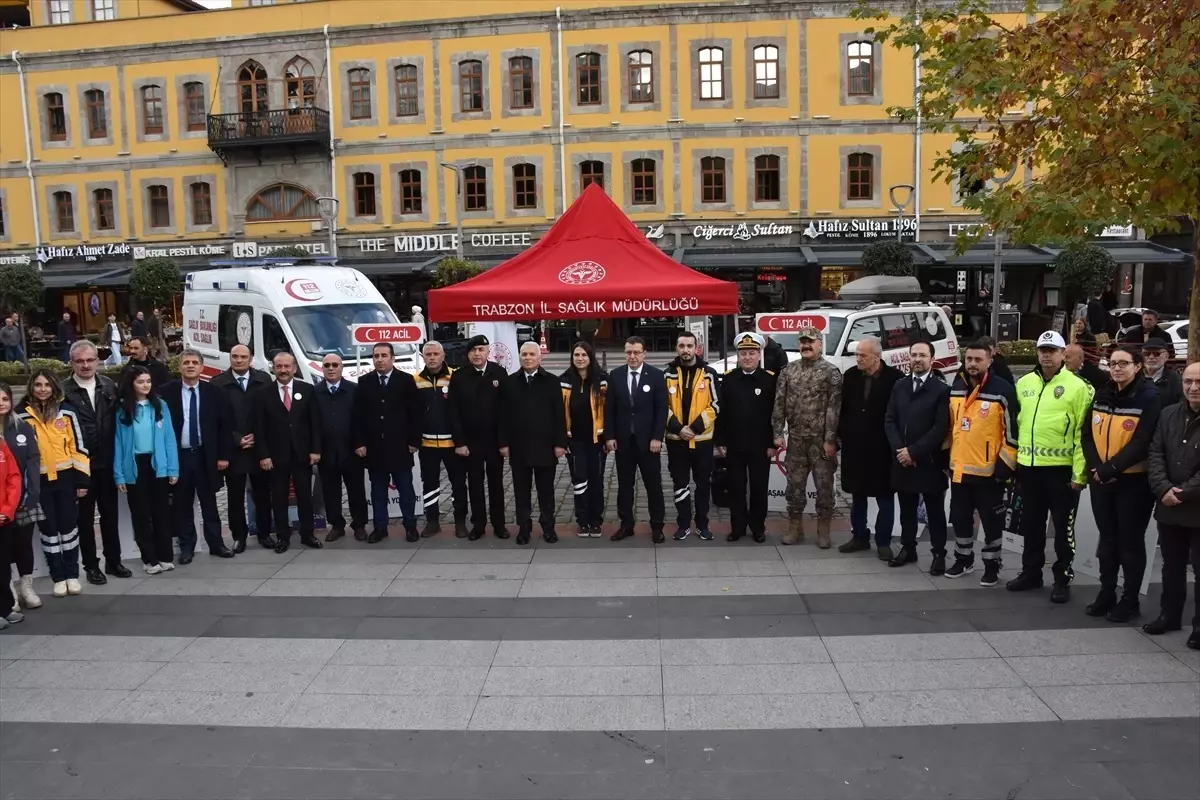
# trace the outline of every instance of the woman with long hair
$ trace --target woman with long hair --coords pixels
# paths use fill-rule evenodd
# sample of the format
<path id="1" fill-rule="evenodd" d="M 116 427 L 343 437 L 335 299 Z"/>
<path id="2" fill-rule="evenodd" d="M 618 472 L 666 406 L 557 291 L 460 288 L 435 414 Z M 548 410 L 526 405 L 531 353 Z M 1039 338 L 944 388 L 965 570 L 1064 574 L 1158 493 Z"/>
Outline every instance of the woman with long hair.
<path id="1" fill-rule="evenodd" d="M 78 499 L 87 494 L 90 481 L 90 463 L 78 418 L 72 406 L 64 401 L 64 396 L 57 378 L 49 369 L 39 369 L 31 376 L 19 414 L 34 430 L 40 451 L 40 504 L 44 517 L 39 523 L 42 549 L 54 584 L 53 595 L 58 598 L 82 593 L 79 575 Z"/>
<path id="2" fill-rule="evenodd" d="M 1144 374 L 1140 347 L 1117 346 L 1109 355 L 1110 380 L 1097 388 L 1088 425 L 1083 427 L 1082 442 L 1088 474 L 1089 493 L 1099 534 L 1098 554 L 1101 588 L 1096 600 L 1086 608 L 1086 614 L 1096 617 L 1104 616 L 1113 623 L 1127 623 L 1140 613 L 1139 597 L 1147 562 L 1145 536 L 1155 505 L 1147 471 L 1147 458 L 1161 409 L 1161 399 L 1152 382 Z M 1123 590 L 1119 601 L 1117 595 L 1118 572 L 1123 573 Z"/>
<path id="3" fill-rule="evenodd" d="M 601 536 L 604 508 L 604 491 L 603 480 L 606 458 L 604 446 L 605 402 L 608 385 L 608 374 L 597 365 L 594 348 L 586 342 L 580 341 L 572 347 L 572 364 L 560 377 L 570 445 L 570 465 L 579 537 L 597 538 Z"/>
<path id="4" fill-rule="evenodd" d="M 119 387 L 117 419 L 114 441 L 114 480 L 120 492 L 127 493 L 136 543 L 139 548 L 145 572 L 151 576 L 174 568 L 174 557 L 169 520 L 169 486 L 177 482 L 179 474 L 178 449 L 168 405 L 154 391 L 150 370 L 139 366 L 131 366 L 125 372 Z"/>
<path id="5" fill-rule="evenodd" d="M 42 606 L 42 601 L 34 591 L 32 585 L 34 562 L 32 540 L 34 524 L 44 518 L 39 503 L 41 484 L 40 453 L 36 435 L 32 427 L 15 413 L 12 400 L 12 390 L 9 384 L 0 381 L 0 430 L 21 474 L 23 493 L 9 529 L 5 535 L 9 538 L 8 559 L 0 559 L 0 572 L 3 576 L 3 582 L 6 588 L 11 576 L 9 563 L 15 564 L 19 578 L 11 583 L 14 599 L 11 611 L 19 612 L 22 605 L 28 610 Z M 4 595 L 0 591 L 0 612 L 9 607 L 4 604 Z"/>

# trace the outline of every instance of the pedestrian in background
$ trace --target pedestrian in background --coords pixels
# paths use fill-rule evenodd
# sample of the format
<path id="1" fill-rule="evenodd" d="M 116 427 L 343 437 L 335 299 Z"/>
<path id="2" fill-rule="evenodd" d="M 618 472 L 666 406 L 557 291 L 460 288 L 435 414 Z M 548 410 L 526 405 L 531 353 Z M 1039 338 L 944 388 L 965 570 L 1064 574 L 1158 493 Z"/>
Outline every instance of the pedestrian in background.
<path id="1" fill-rule="evenodd" d="M 125 371 L 131 366 L 138 366 L 146 369 L 150 372 L 155 389 L 160 389 L 173 380 L 170 370 L 166 364 L 151 355 L 150 344 L 145 336 L 135 336 L 128 342 L 129 358 L 125 363 L 122 373 L 122 379 Z"/>
<path id="2" fill-rule="evenodd" d="M 895 494 L 891 485 L 890 471 L 881 465 L 890 464 L 893 454 L 885 428 L 885 418 L 894 385 L 905 376 L 900 370 L 883 363 L 881 342 L 875 336 L 865 336 L 856 343 L 856 365 L 846 370 L 843 376 L 838 432 L 841 454 L 841 484 L 843 491 L 851 496 L 851 539 L 838 548 L 842 554 L 870 550 L 872 533 L 868 521 L 869 498 L 874 498 L 877 505 L 874 535 L 874 544 L 879 560 L 888 561 L 894 556 L 891 545 L 895 516 Z"/>
<path id="3" fill-rule="evenodd" d="M 3 348 L 4 360 L 11 362 L 20 362 L 24 360 L 21 331 L 17 324 L 16 315 L 9 315 L 4 321 L 4 325 L 0 327 L 0 344 Z"/>
<path id="4" fill-rule="evenodd" d="M 1183 400 L 1183 388 L 1180 374 L 1169 366 L 1169 360 L 1173 353 L 1166 340 L 1151 338 L 1143 344 L 1141 349 L 1144 362 L 1143 373 L 1159 393 L 1162 407 L 1166 408 Z"/>
<path id="5" fill-rule="evenodd" d="M 8 383 L 0 382 L 0 430 L 21 473 L 23 482 L 23 495 L 13 519 L 13 529 L 10 533 L 10 561 L 16 566 L 18 578 L 12 582 L 12 590 L 17 602 L 13 606 L 13 611 L 20 611 L 20 607 L 34 609 L 43 605 L 32 586 L 34 561 L 32 542 L 34 524 L 44 518 L 40 506 L 40 452 L 34 429 L 15 412 L 11 388 Z M 0 567 L 0 574 L 6 584 L 11 577 L 11 568 L 6 564 Z M 0 604 L 0 611 L 6 608 Z"/>
<path id="6" fill-rule="evenodd" d="M 165 337 L 165 325 L 160 308 L 154 308 L 147 329 L 147 333 L 150 344 L 150 355 L 156 360 L 164 362 L 168 359 L 168 354 Z"/>
<path id="7" fill-rule="evenodd" d="M 126 340 L 123 332 L 115 314 L 110 313 L 101 340 L 110 346 L 110 353 L 105 362 L 106 366 L 120 366 L 124 360 L 122 349 Z"/>
<path id="8" fill-rule="evenodd" d="M 988 349 L 991 359 L 990 374 L 1007 382 L 1014 386 L 1016 385 L 1016 380 L 1011 371 L 1006 358 L 995 341 L 989 336 L 982 336 L 976 341 Z"/>
<path id="9" fill-rule="evenodd" d="M 76 326 L 72 319 L 70 312 L 64 312 L 60 321 L 57 327 L 57 337 L 61 353 L 61 360 L 67 363 L 70 363 L 70 348 L 77 338 L 77 331 Z"/>
<path id="10" fill-rule="evenodd" d="M 451 377 L 448 396 L 453 409 L 451 416 L 452 432 L 456 455 L 465 460 L 466 481 L 471 516 L 468 540 L 475 541 L 482 537 L 489 518 L 496 538 L 507 539 L 510 535 L 506 529 L 503 470 L 504 461 L 499 452 L 497 417 L 502 387 L 508 376 L 504 368 L 490 360 L 490 342 L 485 335 L 477 335 L 466 341 L 468 365 L 456 370 Z"/>
<path id="11" fill-rule="evenodd" d="M 179 476 L 178 446 L 171 414 L 167 404 L 154 391 L 149 371 L 139 366 L 126 372 L 119 390 L 119 409 L 116 413 L 113 470 L 118 489 L 128 497 L 134 534 L 146 574 L 155 575 L 175 568 L 170 515 L 170 487 L 176 484 Z"/>
<path id="12" fill-rule="evenodd" d="M 608 375 L 597 363 L 593 346 L 581 340 L 573 346 L 571 354 L 572 365 L 559 376 L 569 445 L 569 455 L 575 512 L 579 537 L 600 538 L 604 514 L 604 476 L 606 453 L 604 448 L 605 408 L 608 390 Z"/>
<path id="13" fill-rule="evenodd" d="M 719 410 L 720 375 L 697 354 L 697 337 L 688 331 L 677 335 L 676 357 L 668 366 L 665 374 L 668 412 L 666 431 L 668 460 L 668 469 L 672 479 L 677 518 L 677 530 L 673 538 L 680 542 L 690 536 L 693 520 L 698 537 L 706 542 L 713 539 L 708 518 L 715 453 L 712 441 L 714 426 Z"/>
<path id="14" fill-rule="evenodd" d="M 776 452 L 770 417 L 774 407 L 776 377 L 760 365 L 764 350 L 763 337 L 754 332 L 740 333 L 735 342 L 737 366 L 722 377 L 722 399 L 714 430 L 714 444 L 717 456 L 725 459 L 729 485 L 731 530 L 726 541 L 737 542 L 749 530 L 755 542 L 764 543 L 770 471 Z"/>
<path id="15" fill-rule="evenodd" d="M 148 334 L 144 311 L 138 311 L 131 323 L 130 330 L 130 337 L 146 337 Z"/>
<path id="16" fill-rule="evenodd" d="M 616 542 L 634 536 L 636 520 L 634 510 L 634 490 L 635 472 L 640 473 L 646 494 L 652 540 L 655 544 L 664 542 L 665 508 L 661 482 L 661 452 L 667 416 L 667 396 L 664 372 L 645 363 L 645 342 L 641 337 L 634 336 L 627 339 L 624 346 L 625 364 L 613 370 L 609 378 L 609 388 L 605 412 L 605 436 L 607 452 L 614 453 L 618 485 L 617 507 L 620 527 L 609 539 Z"/>
<path id="17" fill-rule="evenodd" d="M 57 598 L 80 594 L 79 568 L 78 500 L 87 494 L 90 478 L 90 463 L 79 420 L 75 411 L 65 400 L 60 384 L 51 370 L 41 369 L 31 376 L 21 408 L 21 416 L 34 430 L 40 450 L 41 485 L 39 498 L 43 514 L 39 524 L 42 548 L 54 587 L 53 594 Z"/>
<path id="18" fill-rule="evenodd" d="M 1145 534 L 1154 509 L 1154 498 L 1146 470 L 1149 450 L 1161 411 L 1161 401 L 1157 391 L 1142 372 L 1142 358 L 1135 347 L 1119 346 L 1109 353 L 1109 373 L 1112 378 L 1097 390 L 1082 436 L 1093 514 L 1099 533 L 1098 556 L 1101 586 L 1098 596 L 1086 609 L 1088 616 L 1106 616 L 1111 623 L 1127 623 L 1140 613 L 1139 598 L 1147 561 Z M 1117 596 L 1118 571 L 1123 574 L 1123 592 L 1119 602 Z"/>

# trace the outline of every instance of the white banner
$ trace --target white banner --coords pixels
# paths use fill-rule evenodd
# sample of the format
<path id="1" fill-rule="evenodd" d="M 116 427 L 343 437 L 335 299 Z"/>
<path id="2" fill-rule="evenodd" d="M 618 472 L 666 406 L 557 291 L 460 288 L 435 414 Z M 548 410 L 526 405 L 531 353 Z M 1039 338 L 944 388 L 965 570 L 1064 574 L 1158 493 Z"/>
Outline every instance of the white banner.
<path id="1" fill-rule="evenodd" d="M 517 340 L 517 327 L 515 322 L 471 322 L 472 335 L 485 335 L 491 343 L 491 354 L 490 359 L 504 368 L 507 373 L 511 374 L 519 369 L 519 348 Z"/>

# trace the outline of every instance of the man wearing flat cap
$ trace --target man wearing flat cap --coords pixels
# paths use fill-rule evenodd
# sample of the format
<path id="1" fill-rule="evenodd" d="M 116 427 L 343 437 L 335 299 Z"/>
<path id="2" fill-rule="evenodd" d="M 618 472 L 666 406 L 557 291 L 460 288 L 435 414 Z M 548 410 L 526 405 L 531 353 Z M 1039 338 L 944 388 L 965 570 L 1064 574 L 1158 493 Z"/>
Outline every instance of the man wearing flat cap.
<path id="1" fill-rule="evenodd" d="M 504 368 L 490 360 L 490 342 L 486 336 L 476 335 L 467 341 L 469 365 L 454 371 L 450 379 L 448 398 L 453 408 L 450 415 L 455 452 L 466 461 L 466 471 L 471 517 L 468 539 L 474 542 L 482 537 L 489 517 L 496 538 L 507 539 L 503 487 L 503 459 L 499 452 L 498 429 L 498 411 L 501 388 L 508 376 Z M 487 484 L 487 497 L 485 505 L 485 479 Z"/>
<path id="2" fill-rule="evenodd" d="M 806 505 L 808 476 L 812 474 L 817 493 L 816 504 L 818 522 L 817 543 L 823 550 L 831 546 L 829 529 L 834 508 L 834 485 L 837 433 L 841 406 L 842 374 L 836 367 L 823 359 L 823 337 L 816 327 L 806 326 L 797 331 L 801 358 L 788 364 L 779 374 L 772 420 L 776 448 L 787 448 L 787 499 L 789 530 L 782 540 L 783 545 L 793 545 L 804 541 L 803 513 Z"/>
<path id="3" fill-rule="evenodd" d="M 726 539 L 731 542 L 741 540 L 748 528 L 755 542 L 764 543 L 769 478 L 772 461 L 776 454 L 771 419 L 775 396 L 776 376 L 761 366 L 764 347 L 763 337 L 756 333 L 740 333 L 735 341 L 737 352 L 737 366 L 722 377 L 722 407 L 715 424 L 714 441 L 718 456 L 725 456 L 728 473 L 731 530 Z"/>

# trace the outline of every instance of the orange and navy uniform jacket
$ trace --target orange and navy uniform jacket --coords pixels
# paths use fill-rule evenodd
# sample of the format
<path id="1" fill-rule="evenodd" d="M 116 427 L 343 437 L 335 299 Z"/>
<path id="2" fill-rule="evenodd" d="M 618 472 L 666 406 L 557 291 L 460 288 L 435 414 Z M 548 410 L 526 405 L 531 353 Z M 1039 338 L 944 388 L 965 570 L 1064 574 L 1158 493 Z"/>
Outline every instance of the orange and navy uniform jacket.
<path id="1" fill-rule="evenodd" d="M 0 513 L 6 520 L 3 524 L 10 524 L 14 519 L 23 494 L 24 484 L 21 472 L 15 457 L 8 447 L 2 434 L 0 436 Z"/>
<path id="2" fill-rule="evenodd" d="M 699 442 L 707 442 L 712 440 L 719 407 L 718 386 L 720 382 L 720 375 L 702 359 L 696 358 L 694 371 L 685 370 L 677 357 L 668 367 L 665 374 L 667 390 L 668 413 L 666 429 L 667 440 L 684 441 L 680 433 L 686 424 L 697 435 L 687 443 L 693 450 Z M 690 399 L 685 412 L 685 395 Z"/>
<path id="3" fill-rule="evenodd" d="M 77 488 L 88 488 L 90 484 L 90 458 L 82 437 L 82 429 L 73 407 L 67 403 L 62 403 L 56 415 L 48 422 L 43 422 L 29 407 L 28 397 L 18 411 L 19 417 L 27 422 L 34 430 L 39 448 L 41 474 L 49 481 L 56 481 L 61 473 L 74 469 Z"/>
<path id="4" fill-rule="evenodd" d="M 1123 474 L 1146 473 L 1149 449 L 1162 408 L 1161 398 L 1153 383 L 1140 373 L 1121 391 L 1112 380 L 1097 389 L 1090 414 L 1081 436 L 1089 478 L 1102 484 L 1112 480 Z M 1093 470 L 1097 471 L 1096 478 L 1090 478 Z"/>
<path id="5" fill-rule="evenodd" d="M 1017 394 L 1013 385 L 989 371 L 978 384 L 973 386 L 964 371 L 957 375 L 951 388 L 949 444 L 951 477 L 954 483 L 978 479 L 1007 480 L 1015 471 L 1017 460 Z"/>
<path id="6" fill-rule="evenodd" d="M 449 398 L 451 374 L 455 371 L 444 364 L 437 373 L 432 373 L 427 367 L 415 376 L 415 383 L 424 411 L 421 426 L 421 448 L 455 448 L 455 444 L 452 433 L 456 428 L 452 416 L 456 411 Z"/>
<path id="7" fill-rule="evenodd" d="M 577 371 L 573 368 L 569 368 L 560 375 L 560 384 L 564 406 L 568 438 L 572 440 L 584 439 L 589 435 L 585 432 L 572 430 L 571 398 L 573 392 L 591 391 L 590 399 L 592 426 L 589 442 L 595 444 L 604 442 L 605 414 L 605 407 L 608 389 L 607 375 L 601 373 L 598 387 L 593 392 L 591 386 L 585 386 Z"/>

